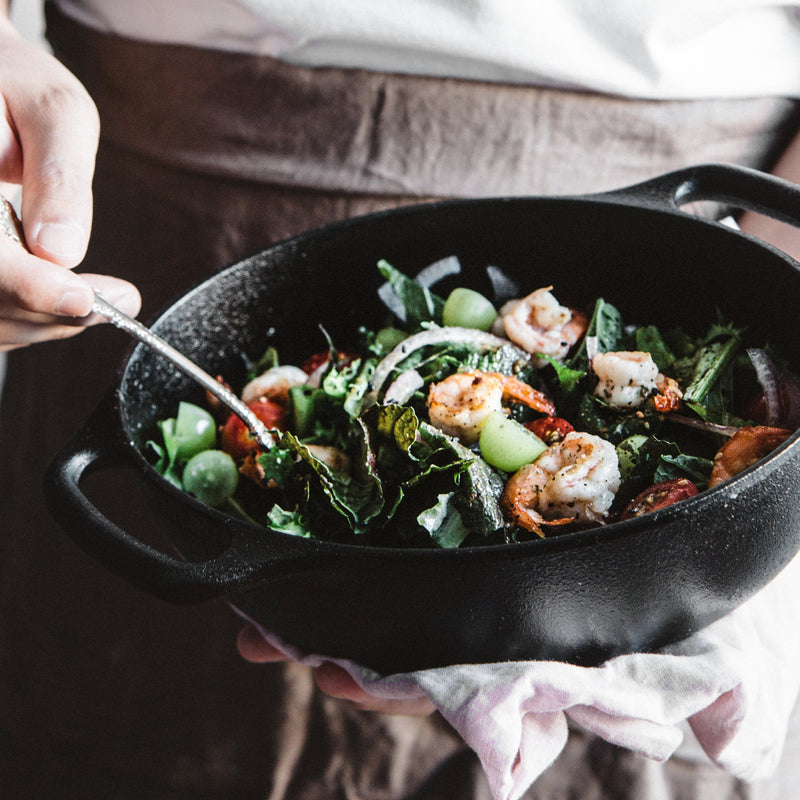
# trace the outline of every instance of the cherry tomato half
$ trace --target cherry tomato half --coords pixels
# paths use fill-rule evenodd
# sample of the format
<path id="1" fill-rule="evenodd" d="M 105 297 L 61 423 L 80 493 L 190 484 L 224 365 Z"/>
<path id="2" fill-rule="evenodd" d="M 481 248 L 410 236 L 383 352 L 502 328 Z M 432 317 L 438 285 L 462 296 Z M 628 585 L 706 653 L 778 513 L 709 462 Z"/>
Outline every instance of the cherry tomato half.
<path id="1" fill-rule="evenodd" d="M 660 509 L 697 494 L 698 490 L 690 480 L 683 478 L 677 478 L 655 484 L 639 494 L 631 501 L 621 515 L 622 520 L 640 516 Z"/>
<path id="2" fill-rule="evenodd" d="M 222 429 L 220 439 L 220 446 L 222 450 L 230 455 L 239 464 L 248 454 L 260 451 L 260 446 L 247 427 L 236 415 L 231 414 Z M 279 404 L 267 399 L 261 399 L 248 404 L 248 408 L 269 428 L 284 430 L 288 429 L 288 423 L 285 409 Z"/>
<path id="3" fill-rule="evenodd" d="M 330 355 L 329 351 L 325 350 L 313 354 L 307 358 L 301 365 L 301 369 L 309 375 L 311 375 L 319 369 L 326 365 L 329 360 Z M 355 353 L 339 350 L 336 353 L 338 363 L 346 365 L 356 357 Z"/>
<path id="4" fill-rule="evenodd" d="M 525 427 L 529 429 L 540 438 L 543 442 L 549 446 L 558 443 L 563 440 L 566 435 L 574 430 L 573 426 L 566 420 L 562 418 L 551 416 L 546 416 L 525 423 Z"/>

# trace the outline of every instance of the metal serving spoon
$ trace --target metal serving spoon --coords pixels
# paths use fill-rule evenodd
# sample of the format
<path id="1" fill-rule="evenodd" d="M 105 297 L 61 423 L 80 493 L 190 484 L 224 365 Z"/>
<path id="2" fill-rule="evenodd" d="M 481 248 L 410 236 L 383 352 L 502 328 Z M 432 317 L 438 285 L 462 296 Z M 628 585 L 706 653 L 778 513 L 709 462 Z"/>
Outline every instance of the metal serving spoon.
<path id="1" fill-rule="evenodd" d="M 129 334 L 168 360 L 183 373 L 198 383 L 243 421 L 260 445 L 265 449 L 270 449 L 275 444 L 272 433 L 243 401 L 238 398 L 234 393 L 148 328 L 118 309 L 102 297 L 99 293 L 95 292 L 95 299 L 92 307 L 92 311 L 108 319 L 113 325 Z M 0 196 L 0 229 L 5 234 L 27 249 L 21 223 L 12 205 L 6 198 Z"/>

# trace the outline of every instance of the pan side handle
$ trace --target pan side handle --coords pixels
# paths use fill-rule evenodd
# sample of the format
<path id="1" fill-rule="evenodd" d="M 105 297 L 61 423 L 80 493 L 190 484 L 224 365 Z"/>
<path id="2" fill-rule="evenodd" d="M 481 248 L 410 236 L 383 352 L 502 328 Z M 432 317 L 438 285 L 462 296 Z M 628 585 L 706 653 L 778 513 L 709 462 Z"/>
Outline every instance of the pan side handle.
<path id="1" fill-rule="evenodd" d="M 92 472 L 130 463 L 129 450 L 108 419 L 111 415 L 107 406 L 101 406 L 86 426 L 58 455 L 49 466 L 45 478 L 45 495 L 49 511 L 69 535 L 80 547 L 104 566 L 132 583 L 165 600 L 181 603 L 193 603 L 222 596 L 272 574 L 275 564 L 286 560 L 286 554 L 276 553 L 274 559 L 246 557 L 246 546 L 233 534 L 230 546 L 215 558 L 198 562 L 188 561 L 166 554 L 131 535 L 105 516 L 86 495 L 81 487 L 81 480 Z"/>
<path id="2" fill-rule="evenodd" d="M 676 211 L 685 204 L 697 201 L 712 201 L 765 215 L 800 228 L 800 186 L 791 182 L 757 170 L 727 163 L 708 163 L 677 170 L 621 190 L 611 192 L 606 195 L 631 200 L 637 204 Z"/>

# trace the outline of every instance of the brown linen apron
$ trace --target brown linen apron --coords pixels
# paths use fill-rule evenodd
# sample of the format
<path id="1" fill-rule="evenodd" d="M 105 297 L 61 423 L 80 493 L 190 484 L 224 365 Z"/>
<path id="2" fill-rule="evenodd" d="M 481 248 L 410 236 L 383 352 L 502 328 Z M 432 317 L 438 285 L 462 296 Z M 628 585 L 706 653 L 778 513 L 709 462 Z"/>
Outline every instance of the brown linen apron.
<path id="1" fill-rule="evenodd" d="M 354 214 L 446 196 L 585 192 L 621 186 L 685 164 L 714 159 L 767 167 L 796 124 L 796 103 L 786 100 L 653 103 L 514 86 L 289 66 L 272 59 L 137 42 L 92 32 L 48 8 L 48 34 L 56 53 L 85 84 L 100 108 L 102 135 L 95 182 L 95 224 L 85 270 L 116 273 L 139 284 L 145 299 L 144 318 L 206 275 L 284 236 Z M 475 757 L 437 715 L 421 720 L 367 714 L 317 692 L 310 672 L 294 666 L 246 664 L 234 651 L 239 622 L 222 602 L 186 608 L 164 605 L 109 574 L 75 548 L 44 511 L 40 475 L 54 452 L 79 428 L 110 383 L 127 341 L 106 325 L 71 340 L 28 348 L 10 355 L 0 425 L 0 785 L 7 797 L 88 800 L 163 799 L 379 800 L 489 797 Z M 576 731 L 562 756 L 529 793 L 529 798 L 641 798 L 643 761 Z M 159 526 L 123 475 L 101 495 L 111 518 L 149 538 Z M 711 766 L 701 766 L 702 778 L 721 798 L 741 789 Z M 674 762 L 658 774 L 682 777 L 688 768 Z"/>

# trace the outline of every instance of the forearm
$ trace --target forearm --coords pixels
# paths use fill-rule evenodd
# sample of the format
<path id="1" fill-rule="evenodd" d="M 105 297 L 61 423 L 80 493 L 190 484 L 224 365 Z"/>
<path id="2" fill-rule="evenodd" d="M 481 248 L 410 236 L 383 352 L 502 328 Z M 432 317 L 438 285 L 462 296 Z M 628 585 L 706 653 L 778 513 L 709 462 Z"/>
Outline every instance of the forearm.
<path id="1" fill-rule="evenodd" d="M 746 211 L 739 220 L 739 224 L 742 230 L 755 236 L 777 247 L 797 260 L 800 260 L 800 229 L 773 219 Z M 799 131 L 780 158 L 772 171 L 775 175 L 800 185 L 800 133 Z"/>

